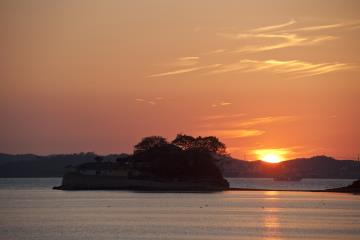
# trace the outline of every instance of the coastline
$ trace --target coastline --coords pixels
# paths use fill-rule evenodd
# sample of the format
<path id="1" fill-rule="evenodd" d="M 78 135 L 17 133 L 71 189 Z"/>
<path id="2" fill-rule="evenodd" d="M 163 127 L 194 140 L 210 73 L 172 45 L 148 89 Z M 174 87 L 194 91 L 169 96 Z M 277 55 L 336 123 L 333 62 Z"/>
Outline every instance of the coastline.
<path id="1" fill-rule="evenodd" d="M 129 191 L 140 192 L 163 193 L 201 193 L 224 192 L 228 192 L 235 191 L 239 192 L 244 191 L 267 191 L 290 192 L 299 192 L 338 193 L 345 193 L 359 195 L 360 193 L 360 188 L 354 188 L 350 186 L 320 190 L 310 190 L 288 189 L 274 189 L 252 188 L 243 188 L 233 187 L 225 188 L 210 186 L 198 185 L 194 185 L 187 183 L 185 186 L 183 182 L 175 186 L 173 183 L 166 183 L 163 185 L 153 185 L 154 181 L 150 185 L 128 185 L 108 187 L 80 187 L 59 186 L 55 186 L 51 189 L 57 190 L 74 191 L 87 191 L 100 190 Z"/>
<path id="2" fill-rule="evenodd" d="M 221 181 L 216 181 L 209 179 L 180 179 L 173 181 L 162 179 L 130 179 L 122 177 L 108 176 L 92 176 L 73 173 L 68 173 L 63 176 L 61 185 L 53 187 L 54 190 L 125 190 L 132 191 L 155 192 L 211 192 L 234 191 L 279 191 L 286 192 L 284 191 L 293 192 L 324 192 L 345 193 L 360 194 L 359 180 L 355 181 L 347 186 L 342 187 L 328 188 L 319 190 L 315 189 L 308 190 L 296 189 L 280 189 L 275 186 L 272 188 L 237 187 L 231 187 L 227 180 Z"/>
<path id="3" fill-rule="evenodd" d="M 342 190 L 331 189 L 319 190 L 302 190 L 280 189 L 267 189 L 245 188 L 231 188 L 223 190 L 213 190 L 207 189 L 201 190 L 197 189 L 197 190 L 186 189 L 180 190 L 182 189 L 173 190 L 175 189 L 157 189 L 140 187 L 136 188 L 137 187 L 127 188 L 93 188 L 89 189 L 83 188 L 77 188 L 71 189 L 67 188 L 63 188 L 61 186 L 57 187 L 53 187 L 54 190 L 73 191 L 95 191 L 99 190 L 112 191 L 131 191 L 135 192 L 154 193 L 204 193 L 225 192 L 229 192 L 233 191 L 238 192 L 244 191 L 251 192 L 272 191 L 283 192 L 301 192 L 324 193 L 345 193 L 349 194 L 360 195 L 360 191 Z"/>
<path id="4" fill-rule="evenodd" d="M 360 190 L 347 190 L 345 186 L 344 188 L 338 188 L 340 189 L 334 188 L 336 189 L 315 190 L 300 190 L 282 189 L 263 189 L 245 188 L 231 188 L 224 191 L 270 191 L 289 192 L 311 192 L 336 193 L 345 193 L 356 194 L 356 195 L 360 194 Z"/>

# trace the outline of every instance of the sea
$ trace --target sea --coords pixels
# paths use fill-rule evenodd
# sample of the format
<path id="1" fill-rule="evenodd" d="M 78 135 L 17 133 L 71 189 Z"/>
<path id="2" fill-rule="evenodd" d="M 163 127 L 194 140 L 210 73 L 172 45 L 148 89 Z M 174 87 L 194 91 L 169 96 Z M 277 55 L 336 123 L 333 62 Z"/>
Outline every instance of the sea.
<path id="1" fill-rule="evenodd" d="M 280 191 L 265 190 L 261 191 L 231 191 L 211 193 L 157 193 L 126 191 L 68 191 L 52 190 L 52 186 L 58 186 L 61 182 L 61 178 L 2 178 L 0 182 L 0 240 L 111 240 L 115 239 L 128 240 L 144 239 L 149 240 L 161 239 L 172 240 L 183 239 L 206 240 L 220 239 L 229 240 L 253 240 L 257 239 L 270 240 L 293 239 L 360 239 L 360 195 L 336 193 Z M 354 180 L 328 179 L 304 179 L 299 182 L 278 182 L 271 179 L 237 178 L 229 178 L 230 187 L 287 190 L 319 190 L 347 185 Z"/>

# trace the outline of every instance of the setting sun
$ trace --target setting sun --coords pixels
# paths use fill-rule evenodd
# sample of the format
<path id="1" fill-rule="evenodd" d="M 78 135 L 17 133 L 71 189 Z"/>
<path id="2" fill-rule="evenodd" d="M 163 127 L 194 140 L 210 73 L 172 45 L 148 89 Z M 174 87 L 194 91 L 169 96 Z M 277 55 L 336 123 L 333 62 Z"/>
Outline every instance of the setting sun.
<path id="1" fill-rule="evenodd" d="M 266 154 L 268 155 L 264 155 L 262 159 L 261 157 L 261 160 L 266 162 L 273 163 L 278 163 L 282 161 L 282 158 L 279 156 L 275 154 Z"/>
<path id="2" fill-rule="evenodd" d="M 260 160 L 271 163 L 278 163 L 284 161 L 287 154 L 289 154 L 289 150 L 287 149 L 256 149 L 258 150 L 254 150 L 253 152 L 257 157 Z"/>

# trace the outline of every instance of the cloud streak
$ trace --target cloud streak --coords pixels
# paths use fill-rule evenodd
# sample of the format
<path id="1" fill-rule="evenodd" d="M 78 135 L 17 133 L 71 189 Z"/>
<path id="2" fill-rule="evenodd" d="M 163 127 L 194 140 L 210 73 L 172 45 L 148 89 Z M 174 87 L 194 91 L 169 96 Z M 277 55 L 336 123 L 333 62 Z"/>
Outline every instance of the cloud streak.
<path id="1" fill-rule="evenodd" d="M 211 107 L 221 107 L 228 106 L 232 104 L 231 102 L 219 102 L 221 103 L 212 104 Z"/>
<path id="2" fill-rule="evenodd" d="M 187 57 L 182 57 L 178 58 L 174 63 L 170 64 L 177 67 L 184 66 L 182 67 L 189 66 L 193 66 L 198 64 L 200 58 L 196 56 L 189 56 Z"/>
<path id="3" fill-rule="evenodd" d="M 300 35 L 291 31 L 289 32 L 280 32 L 266 33 L 252 32 L 255 30 L 250 30 L 249 32 L 236 34 L 226 33 L 216 34 L 219 36 L 234 40 L 257 40 L 275 41 L 275 43 L 269 44 L 255 44 L 247 45 L 232 51 L 236 53 L 247 52 L 260 52 L 273 50 L 291 47 L 315 45 L 325 41 L 336 40 L 339 37 L 328 35 L 324 35 L 310 36 Z"/>
<path id="4" fill-rule="evenodd" d="M 258 52 L 267 51 L 284 48 L 300 46 L 306 46 L 318 44 L 325 41 L 336 40 L 338 37 L 331 35 L 326 35 L 322 34 L 318 35 L 310 35 L 306 32 L 314 32 L 333 29 L 340 28 L 346 28 L 352 29 L 360 26 L 360 21 L 353 21 L 342 23 L 338 23 L 323 25 L 318 25 L 298 28 L 286 29 L 282 29 L 291 26 L 297 23 L 295 20 L 291 20 L 282 24 L 266 26 L 248 30 L 248 31 L 241 33 L 218 33 L 217 35 L 225 38 L 235 40 L 258 39 L 278 41 L 280 40 L 280 43 L 275 43 L 264 45 L 265 44 L 257 45 L 252 44 L 244 47 L 238 48 L 232 52 Z"/>
<path id="5" fill-rule="evenodd" d="M 267 45 L 250 45 L 234 50 L 239 53 L 243 52 L 259 52 L 272 50 L 300 46 L 308 46 L 317 44 L 321 42 L 332 40 L 336 39 L 338 37 L 330 36 L 324 36 L 306 37 L 300 36 L 296 34 L 282 33 L 284 34 L 243 34 L 237 35 L 237 39 L 254 38 L 277 39 L 279 39 L 283 42 Z"/>
<path id="6" fill-rule="evenodd" d="M 291 20 L 287 22 L 282 24 L 267 26 L 253 29 L 253 30 L 250 31 L 254 32 L 261 32 L 275 30 L 280 29 L 285 27 L 290 26 L 296 23 L 296 21 L 295 20 Z"/>
<path id="7" fill-rule="evenodd" d="M 262 130 L 252 129 L 234 129 L 232 130 L 221 130 L 215 131 L 215 135 L 218 136 L 220 136 L 222 138 L 230 138 L 232 139 L 237 138 L 241 138 L 254 137 L 262 135 L 266 132 Z"/>
<path id="8" fill-rule="evenodd" d="M 200 119 L 205 120 L 213 120 L 226 119 L 237 118 L 241 117 L 245 115 L 244 113 L 239 113 L 235 114 L 230 114 L 214 115 L 206 116 Z"/>
<path id="9" fill-rule="evenodd" d="M 231 72 L 238 71 L 248 72 L 261 71 L 266 71 L 275 73 L 280 74 L 293 74 L 298 77 L 310 76 L 324 74 L 332 72 L 350 69 L 355 67 L 344 63 L 315 63 L 305 62 L 297 60 L 266 60 L 262 61 L 245 59 L 233 64 L 224 65 L 215 70 L 209 72 L 209 74 L 218 74 Z"/>
<path id="10" fill-rule="evenodd" d="M 360 21 L 351 21 L 347 22 L 337 23 L 334 24 L 320 25 L 305 27 L 294 29 L 293 28 L 292 32 L 298 32 L 315 31 L 320 31 L 324 30 L 340 28 L 347 29 L 351 29 L 355 28 L 360 27 Z"/>
<path id="11" fill-rule="evenodd" d="M 233 32 L 221 33 L 217 33 L 218 36 L 237 42 L 243 47 L 221 48 L 202 54 L 201 58 L 197 56 L 190 56 L 178 58 L 168 65 L 174 69 L 149 75 L 148 78 L 166 77 L 195 72 L 205 75 L 222 74 L 232 72 L 255 72 L 259 71 L 268 72 L 276 74 L 288 74 L 292 78 L 308 77 L 357 68 L 358 66 L 340 62 L 317 62 L 317 63 L 296 59 L 269 59 L 261 60 L 251 57 L 233 62 L 228 62 L 223 58 L 232 54 L 252 54 L 289 48 L 319 45 L 324 42 L 332 41 L 340 37 L 333 34 L 335 33 L 324 33 L 325 30 L 344 29 L 352 30 L 360 27 L 360 21 L 352 21 L 320 25 L 305 26 L 294 28 L 299 23 L 293 19 L 283 23 L 254 28 L 240 33 Z M 214 107 L 225 106 L 229 104 L 222 105 L 217 103 L 212 105 Z M 224 63 L 217 63 L 218 59 L 222 59 Z M 206 60 L 206 65 L 202 64 L 201 60 Z"/>
<path id="12" fill-rule="evenodd" d="M 134 100 L 138 103 L 146 103 L 151 105 L 155 105 L 160 101 L 164 100 L 164 98 L 162 97 L 156 97 L 152 100 L 147 100 L 143 98 L 137 98 Z"/>
<path id="13" fill-rule="evenodd" d="M 254 126 L 259 125 L 266 124 L 278 122 L 286 122 L 295 120 L 298 118 L 295 116 L 268 116 L 270 117 L 265 117 L 253 118 L 242 122 L 237 126 L 246 127 Z"/>
<path id="14" fill-rule="evenodd" d="M 200 66 L 188 68 L 186 68 L 175 70 L 165 72 L 149 75 L 148 78 L 160 77 L 177 75 L 187 73 L 203 70 L 215 68 L 217 68 L 221 66 L 221 64 L 212 64 L 210 65 Z"/>

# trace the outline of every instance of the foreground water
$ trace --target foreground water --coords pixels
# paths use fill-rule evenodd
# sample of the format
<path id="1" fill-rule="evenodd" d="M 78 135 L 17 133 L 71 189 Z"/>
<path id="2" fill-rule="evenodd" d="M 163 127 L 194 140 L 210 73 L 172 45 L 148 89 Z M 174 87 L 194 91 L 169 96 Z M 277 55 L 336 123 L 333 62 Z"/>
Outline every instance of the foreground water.
<path id="1" fill-rule="evenodd" d="M 51 186 L 60 184 L 60 179 L 0 179 L 0 240 L 27 239 L 31 240 L 60 239 L 70 240 L 103 239 L 234 239 L 265 239 L 269 240 L 286 239 L 360 239 L 360 196 L 348 194 L 296 192 L 260 191 L 225 192 L 219 193 L 148 193 L 121 191 L 59 191 L 51 190 Z M 288 185 L 297 183 L 271 183 L 272 179 L 231 179 L 232 186 L 237 187 L 253 185 L 259 188 L 265 188 L 258 181 L 267 186 L 274 184 Z M 331 180 L 331 186 L 345 183 L 344 180 Z M 314 187 L 316 181 L 312 184 L 303 184 Z"/>

